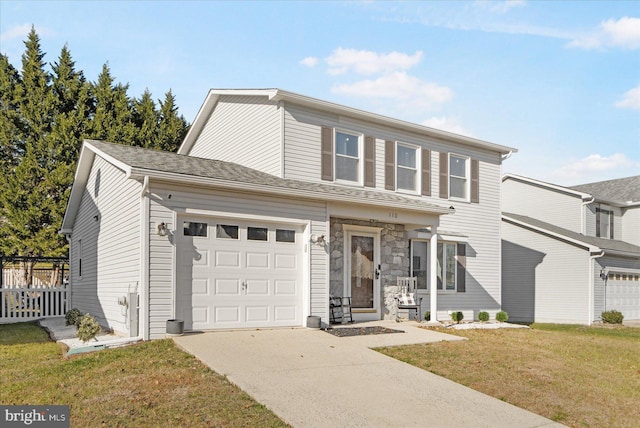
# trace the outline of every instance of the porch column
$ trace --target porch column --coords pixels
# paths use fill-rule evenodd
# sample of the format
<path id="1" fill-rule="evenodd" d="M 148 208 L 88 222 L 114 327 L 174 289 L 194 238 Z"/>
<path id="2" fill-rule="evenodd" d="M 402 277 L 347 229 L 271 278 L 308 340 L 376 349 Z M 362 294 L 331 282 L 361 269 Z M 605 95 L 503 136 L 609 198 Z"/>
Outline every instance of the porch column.
<path id="1" fill-rule="evenodd" d="M 437 227 L 433 224 L 431 228 L 430 249 L 429 253 L 430 273 L 429 277 L 430 297 L 430 322 L 438 322 L 437 315 Z"/>

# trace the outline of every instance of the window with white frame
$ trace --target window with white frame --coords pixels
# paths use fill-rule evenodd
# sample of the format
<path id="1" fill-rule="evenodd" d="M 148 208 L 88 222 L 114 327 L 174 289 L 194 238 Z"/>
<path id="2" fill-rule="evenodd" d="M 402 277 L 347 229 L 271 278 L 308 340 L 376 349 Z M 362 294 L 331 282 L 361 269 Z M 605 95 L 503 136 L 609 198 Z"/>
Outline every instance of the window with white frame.
<path id="1" fill-rule="evenodd" d="M 452 291 L 456 290 L 456 243 L 441 243 L 439 242 L 437 246 L 437 276 L 438 290 Z"/>
<path id="2" fill-rule="evenodd" d="M 612 239 L 614 238 L 613 227 L 613 211 L 600 208 L 596 208 L 596 236 L 604 238 Z"/>
<path id="3" fill-rule="evenodd" d="M 356 182 L 360 182 L 361 158 L 360 136 L 355 134 L 341 131 L 336 131 L 335 136 L 335 179 Z"/>
<path id="4" fill-rule="evenodd" d="M 452 198 L 458 198 L 468 200 L 469 198 L 469 158 L 462 156 L 450 154 L 449 159 L 449 196 Z"/>
<path id="5" fill-rule="evenodd" d="M 397 189 L 414 192 L 418 192 L 418 170 L 419 168 L 418 149 L 408 145 L 397 143 L 396 150 L 396 163 Z"/>

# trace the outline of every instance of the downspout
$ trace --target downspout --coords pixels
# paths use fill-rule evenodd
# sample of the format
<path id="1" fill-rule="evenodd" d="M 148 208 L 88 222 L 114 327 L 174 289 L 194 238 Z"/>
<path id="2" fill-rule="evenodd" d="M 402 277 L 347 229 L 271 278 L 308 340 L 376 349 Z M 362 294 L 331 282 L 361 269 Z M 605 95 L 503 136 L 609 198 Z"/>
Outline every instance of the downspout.
<path id="1" fill-rule="evenodd" d="M 585 201 L 582 202 L 581 211 L 581 233 L 586 236 L 587 235 L 586 230 L 586 205 L 588 205 L 594 202 L 596 197 L 592 197 L 591 200 Z"/>
<path id="2" fill-rule="evenodd" d="M 144 175 L 142 189 L 140 195 L 140 247 L 141 251 L 140 260 L 140 285 L 139 289 L 140 295 L 139 299 L 140 301 L 139 324 L 138 339 L 149 340 L 149 327 L 148 323 L 149 317 L 148 313 L 149 303 L 148 305 L 149 297 L 149 200 L 147 196 L 149 188 L 149 177 Z"/>
<path id="3" fill-rule="evenodd" d="M 595 259 L 605 256 L 605 251 L 601 250 L 600 254 L 590 255 L 590 260 L 589 289 L 589 311 L 588 320 L 590 326 L 595 320 L 594 314 L 595 304 L 595 268 Z"/>

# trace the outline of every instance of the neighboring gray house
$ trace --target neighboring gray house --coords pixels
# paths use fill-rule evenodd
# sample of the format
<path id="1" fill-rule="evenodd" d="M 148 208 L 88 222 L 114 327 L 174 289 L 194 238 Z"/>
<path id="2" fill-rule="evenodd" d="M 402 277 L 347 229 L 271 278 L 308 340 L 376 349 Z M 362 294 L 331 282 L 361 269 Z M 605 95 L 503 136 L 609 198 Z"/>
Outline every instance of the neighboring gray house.
<path id="1" fill-rule="evenodd" d="M 473 319 L 481 309 L 494 313 L 501 309 L 500 183 L 502 162 L 514 149 L 276 89 L 211 90 L 177 154 L 91 141 L 84 143 L 62 229 L 70 241 L 72 305 L 97 316 L 101 322 L 126 335 L 137 335 L 130 310 L 139 295 L 139 335 L 145 339 L 163 337 L 166 319 L 182 318 L 187 330 L 292 326 L 304 326 L 308 315 L 316 315 L 329 322 L 329 294 L 351 297 L 355 320 L 374 320 L 392 316 L 397 276 L 418 276 L 423 312 L 431 309 L 432 319 L 448 319 L 449 310 L 463 310 L 466 319 Z M 430 293 L 435 283 L 439 292 Z"/>
<path id="2" fill-rule="evenodd" d="M 621 311 L 627 320 L 640 320 L 640 176 L 631 177 L 570 187 L 563 187 L 507 173 L 502 180 L 502 304 L 510 319 L 516 321 L 590 324 L 599 320 L 603 311 L 614 309 Z"/>

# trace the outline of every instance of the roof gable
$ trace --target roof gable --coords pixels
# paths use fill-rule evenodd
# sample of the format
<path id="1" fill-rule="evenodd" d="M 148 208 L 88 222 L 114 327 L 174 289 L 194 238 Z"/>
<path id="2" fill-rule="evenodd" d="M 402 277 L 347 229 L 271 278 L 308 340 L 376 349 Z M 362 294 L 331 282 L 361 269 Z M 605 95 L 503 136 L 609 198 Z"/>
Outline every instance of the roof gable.
<path id="1" fill-rule="evenodd" d="M 592 194 L 596 199 L 605 201 L 616 202 L 620 204 L 640 203 L 640 175 L 635 176 L 609 180 L 573 186 L 570 188 L 575 190 Z"/>

